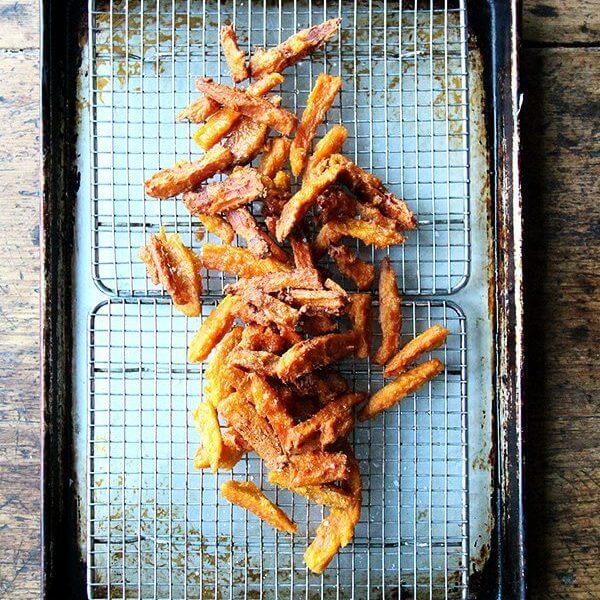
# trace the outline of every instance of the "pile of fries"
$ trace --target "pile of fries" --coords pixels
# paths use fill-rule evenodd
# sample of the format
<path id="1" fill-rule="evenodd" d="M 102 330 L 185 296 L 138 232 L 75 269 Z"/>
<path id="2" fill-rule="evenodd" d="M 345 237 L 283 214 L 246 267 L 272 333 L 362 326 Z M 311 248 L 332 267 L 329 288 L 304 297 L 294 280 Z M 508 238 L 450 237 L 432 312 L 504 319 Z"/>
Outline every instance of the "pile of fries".
<path id="1" fill-rule="evenodd" d="M 387 257 L 379 268 L 379 319 L 383 340 L 371 359 L 395 379 L 369 397 L 353 391 L 333 365 L 346 357 L 368 358 L 371 354 L 372 314 L 370 289 L 375 279 L 375 266 L 360 259 L 343 241 L 350 237 L 379 248 L 405 242 L 405 231 L 416 228 L 416 220 L 402 199 L 389 192 L 378 178 L 357 166 L 341 153 L 348 131 L 340 124 L 332 126 L 311 151 L 313 140 L 342 86 L 342 79 L 322 73 L 316 80 L 300 120 L 281 106 L 281 98 L 268 93 L 285 80 L 281 73 L 327 42 L 338 31 L 340 19 L 333 19 L 297 33 L 276 48 L 256 50 L 247 64 L 232 25 L 221 28 L 221 45 L 234 83 L 252 79 L 248 87 L 232 87 L 203 78 L 196 83 L 203 95 L 180 113 L 179 118 L 202 124 L 193 137 L 206 153 L 199 159 L 159 171 L 145 182 L 147 195 L 162 199 L 181 195 L 184 204 L 223 244 L 204 243 L 200 257 L 183 244 L 178 234 L 153 234 L 139 253 L 152 280 L 170 294 L 176 307 L 189 317 L 201 315 L 202 268 L 238 275 L 237 282 L 226 287 L 224 298 L 202 324 L 189 346 L 189 362 L 207 361 L 202 399 L 193 416 L 202 441 L 194 460 L 197 469 L 231 470 L 246 452 L 256 452 L 269 470 L 269 481 L 330 509 L 305 553 L 305 562 L 313 572 L 322 572 L 339 549 L 351 542 L 361 509 L 361 481 L 358 463 L 347 440 L 355 424 L 355 408 L 359 420 L 371 419 L 438 375 L 445 366 L 436 359 L 413 366 L 422 354 L 443 344 L 449 331 L 436 325 L 400 349 L 401 304 L 394 271 Z M 296 533 L 298 526 L 251 482 L 227 481 L 220 490 L 227 500 L 242 506 L 282 532 Z M 327 254 L 342 275 L 354 282 L 360 293 L 348 293 L 317 264 Z M 299 190 L 292 195 L 288 163 L 293 176 L 301 178 Z M 222 182 L 204 183 L 219 172 L 229 174 Z M 245 242 L 245 247 L 232 246 L 235 234 Z M 257 167 L 249 166 L 260 153 Z"/>

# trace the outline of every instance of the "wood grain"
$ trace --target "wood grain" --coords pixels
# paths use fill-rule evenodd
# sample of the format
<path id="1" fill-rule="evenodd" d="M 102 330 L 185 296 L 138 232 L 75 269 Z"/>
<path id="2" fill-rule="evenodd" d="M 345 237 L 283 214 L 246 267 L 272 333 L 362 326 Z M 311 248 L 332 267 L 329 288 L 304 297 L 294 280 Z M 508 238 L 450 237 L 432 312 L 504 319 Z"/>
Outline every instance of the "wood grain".
<path id="1" fill-rule="evenodd" d="M 2 34 L 0 37 L 0 49 L 15 49 L 19 50 L 28 49 L 35 49 L 39 47 L 39 17 L 38 4 L 37 0 L 0 0 L 0 25 L 2 28 Z"/>

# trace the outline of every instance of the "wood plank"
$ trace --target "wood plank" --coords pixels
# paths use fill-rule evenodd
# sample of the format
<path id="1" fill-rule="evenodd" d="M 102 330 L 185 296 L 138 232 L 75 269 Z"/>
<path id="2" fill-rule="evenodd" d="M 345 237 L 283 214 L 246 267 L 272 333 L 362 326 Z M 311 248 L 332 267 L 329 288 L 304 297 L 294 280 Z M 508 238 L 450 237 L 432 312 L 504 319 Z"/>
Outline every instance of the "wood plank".
<path id="1" fill-rule="evenodd" d="M 525 41 L 553 45 L 557 46 L 575 44 L 600 45 L 600 0 L 586 0 L 582 2 L 578 0 L 523 0 L 523 37 Z"/>
<path id="2" fill-rule="evenodd" d="M 0 0 L 0 26 L 2 29 L 2 34 L 0 37 L 0 49 L 30 49 L 39 47 L 39 12 L 37 0 Z"/>
<path id="3" fill-rule="evenodd" d="M 527 491 L 530 590 L 532 598 L 600 598 L 600 557 L 597 542 L 600 537 L 600 469 L 597 458 L 600 450 L 600 374 L 596 366 L 600 353 L 597 341 L 600 334 L 600 268 L 600 207 L 597 201 L 600 189 L 600 91 L 600 49 L 538 49 L 525 52 L 524 72 L 529 73 L 523 117 L 523 157 L 526 248 L 528 374 Z"/>

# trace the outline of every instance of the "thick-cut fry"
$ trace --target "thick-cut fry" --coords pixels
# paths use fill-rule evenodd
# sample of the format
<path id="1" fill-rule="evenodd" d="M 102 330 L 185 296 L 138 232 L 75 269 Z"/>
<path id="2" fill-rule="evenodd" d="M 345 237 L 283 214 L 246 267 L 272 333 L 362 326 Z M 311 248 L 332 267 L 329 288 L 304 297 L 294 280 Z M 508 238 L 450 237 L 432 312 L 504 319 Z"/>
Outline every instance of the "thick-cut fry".
<path id="1" fill-rule="evenodd" d="M 450 332 L 449 330 L 438 325 L 434 325 L 407 343 L 391 360 L 385 367 L 384 372 L 385 377 L 389 377 L 397 375 L 405 371 L 409 365 L 413 363 L 424 353 L 435 349 L 441 346 L 445 341 Z"/>
<path id="2" fill-rule="evenodd" d="M 163 227 L 158 234 L 150 237 L 146 246 L 140 248 L 140 258 L 146 265 L 149 276 L 155 285 L 160 283 L 171 296 L 176 307 L 187 316 L 196 316 L 200 314 L 201 306 L 202 281 L 200 274 L 202 264 L 199 258 L 191 249 L 184 245 L 178 234 L 167 235 Z"/>
<path id="3" fill-rule="evenodd" d="M 274 354 L 281 354 L 287 349 L 288 345 L 287 341 L 276 331 L 271 326 L 267 326 L 251 323 L 244 327 L 239 344 L 241 348 L 249 350 L 264 351 Z"/>
<path id="4" fill-rule="evenodd" d="M 263 460 L 269 469 L 279 471 L 287 461 L 277 437 L 266 419 L 258 414 L 253 405 L 240 394 L 236 392 L 219 404 L 218 413 L 226 420 L 229 426 L 233 427 Z"/>
<path id="5" fill-rule="evenodd" d="M 309 486 L 300 486 L 292 487 L 284 473 L 280 472 L 269 472 L 268 479 L 271 484 L 289 489 L 295 493 L 304 497 L 310 501 L 324 506 L 342 508 L 346 508 L 350 505 L 352 498 L 348 492 L 332 484 L 325 484 Z"/>
<path id="6" fill-rule="evenodd" d="M 398 349 L 399 341 L 399 337 L 402 325 L 401 300 L 398 290 L 395 273 L 389 258 L 385 257 L 381 262 L 380 268 L 379 287 L 379 321 L 382 333 L 382 341 L 380 346 L 373 358 L 374 363 L 381 365 L 386 364 Z"/>
<path id="7" fill-rule="evenodd" d="M 326 314 L 318 314 L 310 315 L 304 314 L 302 318 L 302 328 L 305 333 L 311 336 L 317 336 L 338 331 L 338 325 L 334 318 Z"/>
<path id="8" fill-rule="evenodd" d="M 310 269 L 315 270 L 316 268 L 310 246 L 307 240 L 296 235 L 291 238 L 291 245 L 295 264 L 297 269 Z"/>
<path id="9" fill-rule="evenodd" d="M 318 209 L 316 219 L 320 224 L 324 224 L 328 221 L 334 218 L 342 219 L 348 217 L 353 217 L 357 214 L 359 202 L 338 185 L 332 185 L 326 189 L 318 197 L 316 201 L 316 205 Z"/>
<path id="10" fill-rule="evenodd" d="M 323 137 L 315 146 L 313 153 L 309 158 L 303 178 L 306 179 L 311 173 L 314 168 L 320 161 L 325 159 L 334 154 L 341 153 L 343 146 L 347 139 L 348 135 L 347 129 L 343 125 L 335 124 Z"/>
<path id="11" fill-rule="evenodd" d="M 289 447 L 297 452 L 303 452 L 307 450 L 321 450 L 325 449 L 339 440 L 346 437 L 354 426 L 353 407 L 362 402 L 365 398 L 364 394 L 356 393 L 351 393 L 339 397 L 326 405 L 311 417 L 288 430 L 287 437 Z"/>
<path id="12" fill-rule="evenodd" d="M 287 161 L 289 156 L 291 141 L 288 137 L 279 136 L 278 137 L 270 138 L 265 145 L 259 165 L 258 170 L 265 175 L 271 178 L 275 177 L 277 173 L 281 170 Z"/>
<path id="13" fill-rule="evenodd" d="M 284 262 L 288 262 L 290 258 L 281 248 L 258 224 L 253 216 L 246 207 L 243 207 L 227 212 L 227 218 L 230 224 L 237 234 L 245 240 L 248 248 L 253 254 L 259 258 L 263 258 L 269 255 L 277 260 Z"/>
<path id="14" fill-rule="evenodd" d="M 307 103 L 290 150 L 290 161 L 292 172 L 296 177 L 301 173 L 306 165 L 309 148 L 319 126 L 324 120 L 327 112 L 333 103 L 342 86 L 341 78 L 322 73 L 318 77 L 316 82 L 308 98 Z"/>
<path id="15" fill-rule="evenodd" d="M 282 73 L 284 69 L 295 64 L 304 58 L 311 52 L 322 45 L 338 31 L 342 19 L 337 18 L 329 20 L 294 34 L 284 42 L 276 47 L 265 50 L 258 47 L 250 59 L 250 69 L 252 78 L 259 78 L 266 74 L 274 72 Z"/>
<path id="16" fill-rule="evenodd" d="M 254 351 L 238 347 L 231 352 L 228 358 L 228 364 L 248 372 L 272 377 L 276 375 L 276 367 L 278 362 L 279 356 L 266 351 Z"/>
<path id="17" fill-rule="evenodd" d="M 263 275 L 279 271 L 287 272 L 292 271 L 292 267 L 288 264 L 272 258 L 257 259 L 252 253 L 245 249 L 226 245 L 218 245 L 207 243 L 202 246 L 202 255 L 201 260 L 206 269 L 223 271 L 228 273 L 242 277 L 251 277 Z"/>
<path id="18" fill-rule="evenodd" d="M 293 534 L 297 532 L 297 526 L 281 509 L 268 499 L 254 483 L 250 481 L 246 482 L 226 481 L 221 486 L 221 493 L 231 503 L 236 504 L 255 514 L 261 519 L 277 529 L 281 531 Z"/>
<path id="19" fill-rule="evenodd" d="M 227 295 L 217 306 L 204 320 L 191 341 L 188 352 L 188 362 L 201 362 L 207 358 L 211 351 L 222 339 L 232 326 L 235 313 L 235 305 L 240 301 L 236 296 Z"/>
<path id="20" fill-rule="evenodd" d="M 243 287 L 251 287 L 262 291 L 266 293 L 275 293 L 283 291 L 289 288 L 316 290 L 323 288 L 318 270 L 311 268 L 298 268 L 285 272 L 276 272 L 265 275 L 243 279 L 234 284 L 230 284 L 227 288 L 228 293 L 240 293 Z"/>
<path id="21" fill-rule="evenodd" d="M 313 451 L 289 456 L 288 459 L 289 464 L 281 469 L 282 476 L 285 477 L 291 487 L 301 486 L 318 485 L 347 479 L 349 475 L 349 463 L 347 455 L 342 452 Z"/>
<path id="22" fill-rule="evenodd" d="M 353 353 L 357 345 L 356 333 L 352 332 L 329 334 L 303 341 L 293 346 L 282 355 L 277 366 L 277 375 L 284 381 L 290 381 L 332 363 Z"/>
<path id="23" fill-rule="evenodd" d="M 311 373 L 296 379 L 289 384 L 294 390 L 296 394 L 302 397 L 316 397 L 321 405 L 325 405 L 334 400 L 342 394 L 348 391 L 349 387 L 347 382 L 343 376 L 337 372 L 333 371 L 327 371 L 319 373 Z"/>
<path id="24" fill-rule="evenodd" d="M 356 334 L 357 344 L 355 355 L 359 358 L 367 358 L 370 353 L 372 334 L 372 313 L 371 298 L 370 294 L 350 294 L 350 303 L 349 314 L 353 329 Z"/>
<path id="25" fill-rule="evenodd" d="M 249 446 L 237 432 L 230 427 L 222 431 L 222 446 L 221 453 L 218 464 L 218 469 L 228 470 L 232 470 L 246 452 L 250 450 Z M 198 469 L 210 468 L 210 458 L 204 446 L 200 445 L 195 454 L 194 459 L 194 467 Z"/>
<path id="26" fill-rule="evenodd" d="M 204 226 L 206 230 L 220 238 L 224 243 L 229 244 L 233 241 L 234 236 L 234 232 L 231 226 L 221 217 L 217 215 L 197 214 L 198 218 Z"/>
<path id="27" fill-rule="evenodd" d="M 348 294 L 341 294 L 337 291 L 331 290 L 316 290 L 290 289 L 286 292 L 279 295 L 286 302 L 292 306 L 300 308 L 301 314 L 305 314 L 310 316 L 323 314 L 338 315 L 343 314 L 346 310 L 348 302 Z"/>
<path id="28" fill-rule="evenodd" d="M 196 84 L 199 91 L 226 107 L 231 108 L 237 112 L 265 125 L 273 128 L 285 135 L 289 135 L 295 130 L 297 122 L 296 116 L 280 107 L 276 107 L 266 99 L 249 95 L 243 90 L 239 88 L 234 88 L 213 81 L 209 78 L 199 78 Z"/>
<path id="29" fill-rule="evenodd" d="M 355 283 L 359 290 L 366 290 L 370 289 L 373 283 L 375 275 L 375 269 L 373 265 L 362 260 L 346 246 L 342 245 L 329 246 L 328 253 L 333 259 L 339 271 L 346 277 Z"/>
<path id="30" fill-rule="evenodd" d="M 231 133 L 228 139 L 224 141 L 224 146 L 231 150 L 234 157 L 234 164 L 239 165 L 244 165 L 249 163 L 258 155 L 266 140 L 268 135 L 268 126 L 253 120 L 247 117 L 242 117 Z"/>
<path id="31" fill-rule="evenodd" d="M 210 467 L 214 473 L 217 471 L 221 457 L 222 449 L 222 439 L 221 432 L 216 411 L 213 405 L 207 402 L 200 402 L 193 413 L 194 422 L 202 440 L 202 448 L 208 459 Z"/>
<path id="32" fill-rule="evenodd" d="M 193 214 L 201 213 L 206 214 L 216 214 L 238 208 L 264 196 L 270 184 L 260 173 L 251 167 L 237 167 L 231 175 L 222 181 L 208 184 L 200 192 L 188 192 L 184 194 L 183 201 L 189 211 Z"/>
<path id="33" fill-rule="evenodd" d="M 373 245 L 377 248 L 384 248 L 389 245 L 399 244 L 403 244 L 406 239 L 404 235 L 398 231 L 384 228 L 371 222 L 357 219 L 348 218 L 342 220 L 332 219 L 323 226 L 316 238 L 314 246 L 318 252 L 325 252 L 329 246 L 336 244 L 342 238 L 347 236 L 361 240 L 364 244 Z"/>
<path id="34" fill-rule="evenodd" d="M 230 385 L 232 378 L 224 376 L 224 372 L 235 368 L 226 364 L 227 359 L 232 350 L 240 343 L 243 335 L 243 327 L 233 327 L 216 346 L 204 373 L 204 378 L 203 399 L 217 408 L 220 401 L 236 390 L 236 386 Z M 236 377 L 237 381 L 241 381 L 245 375 L 237 369 Z"/>
<path id="35" fill-rule="evenodd" d="M 410 370 L 402 374 L 396 379 L 382 388 L 370 397 L 367 403 L 360 412 L 358 416 L 359 420 L 363 421 L 372 418 L 382 411 L 395 405 L 408 395 L 414 392 L 441 372 L 444 368 L 443 363 L 437 359 L 432 359 L 416 366 Z"/>
<path id="36" fill-rule="evenodd" d="M 237 36 L 233 25 L 221 26 L 220 36 L 221 46 L 232 78 L 234 82 L 238 83 L 243 81 L 249 77 L 249 72 L 245 62 L 245 56 L 244 52 L 240 50 L 238 43 Z"/>
<path id="37" fill-rule="evenodd" d="M 176 118 L 178 121 L 182 121 L 186 120 L 192 123 L 202 123 L 213 114 L 220 109 L 220 104 L 212 99 L 205 96 L 201 96 L 192 102 L 184 109 L 177 114 Z"/>
<path id="38" fill-rule="evenodd" d="M 298 323 L 300 316 L 300 312 L 284 302 L 257 289 L 250 286 L 244 286 L 241 290 L 239 294 L 244 303 L 252 305 L 262 312 L 267 321 L 286 327 L 294 328 Z"/>
<path id="39" fill-rule="evenodd" d="M 218 173 L 225 171 L 233 164 L 235 157 L 230 149 L 217 145 L 207 152 L 198 160 L 194 162 L 182 162 L 173 167 L 161 170 L 150 177 L 145 183 L 146 193 L 150 196 L 158 198 L 167 198 L 175 196 L 181 193 L 196 189 L 201 183 Z"/>

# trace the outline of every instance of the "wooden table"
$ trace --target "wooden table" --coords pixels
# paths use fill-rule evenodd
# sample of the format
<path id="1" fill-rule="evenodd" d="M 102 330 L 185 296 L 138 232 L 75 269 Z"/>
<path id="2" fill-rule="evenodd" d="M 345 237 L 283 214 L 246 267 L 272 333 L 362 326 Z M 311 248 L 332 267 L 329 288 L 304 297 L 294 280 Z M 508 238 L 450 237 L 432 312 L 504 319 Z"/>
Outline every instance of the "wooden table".
<path id="1" fill-rule="evenodd" d="M 523 122 L 524 191 L 526 212 L 527 313 L 530 390 L 526 398 L 528 413 L 527 446 L 527 496 L 529 544 L 529 585 L 532 598 L 600 598 L 600 460 L 600 294 L 598 288 L 600 277 L 600 0 L 525 0 L 523 65 L 526 93 Z M 38 370 L 39 204 L 38 9 L 36 0 L 0 0 L 0 188 L 2 192 L 0 267 L 0 597 L 25 598 L 39 596 L 39 409 Z"/>

